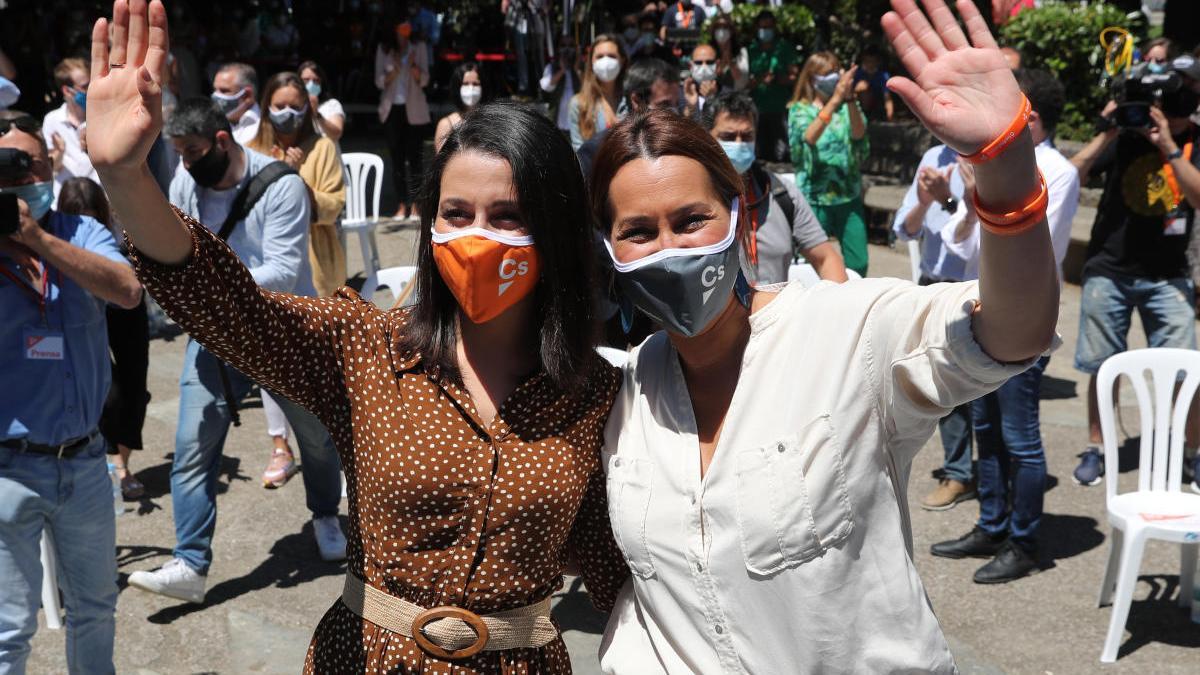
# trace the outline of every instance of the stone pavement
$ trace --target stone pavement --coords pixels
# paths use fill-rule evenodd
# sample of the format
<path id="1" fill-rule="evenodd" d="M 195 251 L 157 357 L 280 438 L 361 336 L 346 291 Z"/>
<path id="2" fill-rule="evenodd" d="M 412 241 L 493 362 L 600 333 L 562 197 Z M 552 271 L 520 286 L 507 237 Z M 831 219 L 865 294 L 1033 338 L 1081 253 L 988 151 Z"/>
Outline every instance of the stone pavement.
<path id="1" fill-rule="evenodd" d="M 276 491 L 265 491 L 258 480 L 270 452 L 262 415 L 252 409 L 243 413 L 244 425 L 230 431 L 222 467 L 214 560 L 205 605 L 187 605 L 125 587 L 131 571 L 156 567 L 168 560 L 174 541 L 168 478 L 177 406 L 177 383 L 185 337 L 152 341 L 150 383 L 153 395 L 145 430 L 146 450 L 136 453 L 131 464 L 148 489 L 148 495 L 117 521 L 121 593 L 118 606 L 117 665 L 118 673 L 297 673 L 312 630 L 339 593 L 344 566 L 318 560 L 299 479 Z M 1178 548 L 1157 542 L 1149 543 L 1120 661 L 1102 669 L 1098 659 L 1110 611 L 1094 606 L 1107 549 L 1103 489 L 1075 487 L 1069 476 L 1086 438 L 1081 395 L 1087 383 L 1070 367 L 1078 322 L 1079 287 L 1064 289 L 1060 326 L 1065 346 L 1052 358 L 1043 389 L 1042 420 L 1051 476 L 1042 535 L 1045 570 L 1027 579 L 1001 586 L 977 586 L 969 579 L 980 562 L 936 559 L 927 554 L 930 543 L 967 532 L 978 513 L 975 501 L 938 514 L 920 510 L 916 503 L 933 485 L 930 473 L 940 465 L 941 450 L 936 435 L 915 460 L 908 496 L 912 508 L 916 562 L 963 673 L 1198 672 L 1200 630 L 1176 604 L 1179 564 Z M 597 673 L 595 655 L 605 620 L 591 609 L 576 580 L 569 579 L 554 608 L 579 673 Z M 35 640 L 29 673 L 65 673 L 64 632 L 46 630 L 43 623 Z M 377 236 L 384 265 L 409 263 L 415 251 L 415 227 L 388 228 Z M 872 275 L 907 276 L 908 262 L 904 254 L 874 245 L 870 250 Z M 350 242 L 350 270 L 362 270 L 355 242 Z M 1124 428 L 1136 430 L 1136 411 L 1126 408 Z M 1133 345 L 1144 345 L 1135 324 Z M 1123 484 L 1133 479 L 1126 470 Z"/>

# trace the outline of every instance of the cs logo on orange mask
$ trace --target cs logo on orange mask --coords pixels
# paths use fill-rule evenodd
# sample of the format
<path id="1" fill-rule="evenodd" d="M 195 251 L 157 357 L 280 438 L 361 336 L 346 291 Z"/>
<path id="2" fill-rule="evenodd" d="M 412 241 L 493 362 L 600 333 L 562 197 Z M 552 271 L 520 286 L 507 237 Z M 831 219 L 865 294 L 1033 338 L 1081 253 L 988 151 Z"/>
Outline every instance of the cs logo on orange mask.
<path id="1" fill-rule="evenodd" d="M 464 313 L 473 323 L 484 323 L 498 316 L 534 291 L 539 278 L 540 261 L 532 236 L 512 236 L 478 228 L 468 228 L 449 233 L 432 232 L 434 259 L 440 274 L 454 295 Z"/>

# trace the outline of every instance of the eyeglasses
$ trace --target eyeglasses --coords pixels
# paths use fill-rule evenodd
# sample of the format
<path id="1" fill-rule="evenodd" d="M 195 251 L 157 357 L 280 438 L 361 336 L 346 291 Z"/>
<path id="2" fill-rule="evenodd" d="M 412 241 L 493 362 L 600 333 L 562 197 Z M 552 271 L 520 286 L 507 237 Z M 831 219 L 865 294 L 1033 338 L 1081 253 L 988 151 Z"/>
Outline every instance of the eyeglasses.
<path id="1" fill-rule="evenodd" d="M 694 59 L 690 62 L 694 65 L 716 65 L 716 59 L 703 60 L 699 59 Z"/>
<path id="2" fill-rule="evenodd" d="M 35 134 L 41 132 L 41 124 L 36 118 L 27 115 L 10 119 L 0 119 L 0 136 L 4 136 L 14 127 L 23 132 L 29 134 Z"/>

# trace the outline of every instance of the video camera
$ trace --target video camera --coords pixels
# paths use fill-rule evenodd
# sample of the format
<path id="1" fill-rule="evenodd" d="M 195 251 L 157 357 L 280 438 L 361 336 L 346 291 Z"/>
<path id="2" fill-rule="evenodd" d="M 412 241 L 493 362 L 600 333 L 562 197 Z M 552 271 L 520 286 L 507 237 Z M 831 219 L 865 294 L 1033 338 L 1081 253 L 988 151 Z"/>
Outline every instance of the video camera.
<path id="1" fill-rule="evenodd" d="M 14 148 L 0 148 L 0 183 L 10 183 L 25 177 L 32 171 L 32 157 L 24 151 Z M 7 236 L 16 232 L 19 227 L 19 209 L 16 195 L 10 194 L 0 194 L 0 236 Z"/>
<path id="2" fill-rule="evenodd" d="M 1150 72 L 1146 64 L 1140 64 L 1123 77 L 1115 78 L 1112 89 L 1113 98 L 1118 104 L 1112 119 L 1118 127 L 1133 129 L 1153 126 L 1149 108 L 1157 102 L 1168 115 L 1175 115 L 1177 111 L 1186 111 L 1185 116 L 1197 108 L 1197 96 L 1185 83 L 1183 77 L 1175 70 L 1159 73 Z"/>

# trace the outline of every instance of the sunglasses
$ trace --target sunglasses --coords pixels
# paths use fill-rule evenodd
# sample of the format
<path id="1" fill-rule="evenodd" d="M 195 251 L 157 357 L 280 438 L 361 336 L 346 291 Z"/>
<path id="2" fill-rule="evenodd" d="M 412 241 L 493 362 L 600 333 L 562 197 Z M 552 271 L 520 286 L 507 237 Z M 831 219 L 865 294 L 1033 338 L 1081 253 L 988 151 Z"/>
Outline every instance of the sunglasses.
<path id="1" fill-rule="evenodd" d="M 41 123 L 35 118 L 31 116 L 23 116 L 13 119 L 0 119 L 0 136 L 4 136 L 14 127 L 23 132 L 29 134 L 35 134 L 41 132 Z"/>
<path id="2" fill-rule="evenodd" d="M 694 59 L 690 62 L 694 65 L 713 65 L 717 64 L 715 59 L 706 60 Z"/>

